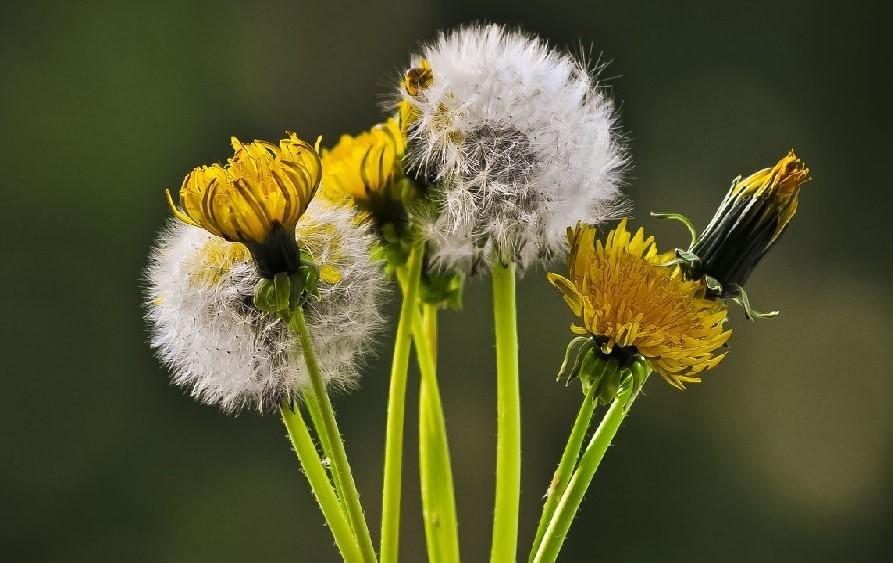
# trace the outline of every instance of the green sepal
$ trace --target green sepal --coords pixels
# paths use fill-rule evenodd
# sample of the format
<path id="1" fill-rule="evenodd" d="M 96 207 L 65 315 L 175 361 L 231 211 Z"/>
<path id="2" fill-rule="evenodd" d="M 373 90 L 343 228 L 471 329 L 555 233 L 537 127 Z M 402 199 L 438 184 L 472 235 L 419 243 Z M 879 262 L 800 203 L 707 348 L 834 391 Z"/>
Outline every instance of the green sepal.
<path id="1" fill-rule="evenodd" d="M 588 357 L 592 357 L 594 345 L 591 343 L 584 343 L 578 351 L 569 372 L 565 385 L 569 385 L 572 379 L 579 377 L 584 361 Z"/>
<path id="2" fill-rule="evenodd" d="M 301 253 L 301 265 L 297 273 L 292 276 L 293 288 L 293 297 L 294 301 L 291 306 L 297 306 L 302 304 L 305 295 L 311 295 L 318 299 L 319 297 L 318 283 L 320 275 L 320 270 L 313 260 L 310 254 L 302 250 Z"/>
<path id="3" fill-rule="evenodd" d="M 709 275 L 704 275 L 704 280 L 708 290 L 708 297 L 718 297 L 722 295 L 723 291 L 723 287 L 721 282 L 717 279 Z"/>
<path id="4" fill-rule="evenodd" d="M 659 265 L 665 267 L 678 265 L 683 273 L 684 277 L 690 280 L 703 278 L 702 265 L 700 258 L 689 250 L 675 249 L 676 258 Z"/>
<path id="5" fill-rule="evenodd" d="M 464 275 L 460 273 L 439 273 L 423 272 L 420 283 L 420 298 L 423 303 L 431 305 L 435 305 L 446 304 L 450 309 L 457 310 L 461 310 L 462 306 L 462 297 L 464 286 Z"/>
<path id="6" fill-rule="evenodd" d="M 583 355 L 577 375 L 579 377 L 584 395 L 588 395 L 591 386 L 597 386 L 602 374 L 604 370 L 605 360 L 593 347 L 589 347 Z"/>
<path id="7" fill-rule="evenodd" d="M 379 242 L 371 249 L 371 256 L 373 260 L 378 260 L 386 262 L 386 271 L 392 273 L 398 268 L 406 264 L 411 250 L 411 242 L 404 237 L 400 237 L 396 226 L 392 223 L 388 223 L 381 226 L 379 230 L 380 237 Z"/>
<path id="8" fill-rule="evenodd" d="M 279 315 L 281 316 L 289 311 L 290 307 L 292 291 L 292 283 L 289 275 L 284 272 L 276 273 L 272 279 L 265 278 L 261 278 L 256 285 L 255 290 L 254 305 L 260 310 L 266 313 Z"/>
<path id="9" fill-rule="evenodd" d="M 746 292 L 743 287 L 736 284 L 729 284 L 728 289 L 735 293 L 731 298 L 731 300 L 739 304 L 744 309 L 746 318 L 752 321 L 756 319 L 766 319 L 774 317 L 778 315 L 780 311 L 771 311 L 767 313 L 758 312 L 752 308 Z"/>
<path id="10" fill-rule="evenodd" d="M 614 399 L 620 389 L 621 381 L 621 377 L 624 371 L 619 368 L 619 361 L 615 358 L 611 357 L 605 363 L 605 367 L 600 379 L 598 391 L 598 397 L 600 404 L 608 404 Z"/>
<path id="11" fill-rule="evenodd" d="M 277 273 L 272 279 L 261 278 L 255 287 L 254 304 L 256 308 L 263 312 L 276 315 L 286 320 L 290 320 L 292 311 L 302 306 L 307 297 L 311 295 L 319 299 L 318 283 L 319 277 L 319 268 L 313 261 L 308 253 L 301 251 L 301 263 L 297 272 L 290 275 L 284 272 Z"/>
<path id="12" fill-rule="evenodd" d="M 691 235 L 691 241 L 689 249 L 693 248 L 697 240 L 697 232 L 692 222 L 688 218 L 681 214 L 668 212 L 651 212 L 650 215 L 657 218 L 675 220 L 686 226 Z"/>
<path id="13" fill-rule="evenodd" d="M 593 346 L 591 337 L 579 336 L 570 341 L 567 347 L 564 358 L 555 381 L 560 381 L 564 379 L 569 383 L 571 379 L 577 375 L 571 368 L 578 363 L 577 362 L 580 355 Z"/>

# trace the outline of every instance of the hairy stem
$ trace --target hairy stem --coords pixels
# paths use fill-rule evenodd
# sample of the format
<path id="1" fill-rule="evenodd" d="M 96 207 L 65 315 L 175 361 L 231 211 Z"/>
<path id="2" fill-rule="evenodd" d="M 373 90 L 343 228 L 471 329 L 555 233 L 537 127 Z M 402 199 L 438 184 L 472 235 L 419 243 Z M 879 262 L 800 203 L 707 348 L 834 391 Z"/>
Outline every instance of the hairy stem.
<path id="1" fill-rule="evenodd" d="M 588 445 L 555 511 L 533 561 L 535 563 L 553 563 L 556 559 L 576 513 L 582 501 L 584 495 L 607 449 L 638 394 L 638 390 L 632 385 L 628 385 L 619 392 Z M 646 369 L 642 384 L 651 372 Z"/>
<path id="2" fill-rule="evenodd" d="M 281 405 L 280 411 L 297 456 L 333 535 L 337 546 L 345 563 L 361 563 L 365 561 L 350 525 L 329 480 L 302 416 L 297 408 L 293 412 L 289 406 Z"/>
<path id="3" fill-rule="evenodd" d="M 597 402 L 594 397 L 596 389 L 596 385 L 591 385 L 584 399 L 572 429 L 558 467 L 548 490 L 547 497 L 529 556 L 528 561 L 533 561 L 543 537 L 576 466 L 587 430 L 591 422 L 595 407 Z"/>
<path id="4" fill-rule="evenodd" d="M 331 462 L 334 466 L 337 473 L 337 480 L 343 487 L 342 493 L 346 503 L 350 520 L 356 527 L 355 531 L 365 563 L 376 563 L 376 556 L 359 497 L 330 400 L 328 396 L 306 325 L 302 309 L 298 306 L 292 315 L 290 324 L 299 337 L 311 384 L 311 390 L 319 404 L 324 430 L 318 430 L 319 433 L 325 432 L 332 448 Z"/>

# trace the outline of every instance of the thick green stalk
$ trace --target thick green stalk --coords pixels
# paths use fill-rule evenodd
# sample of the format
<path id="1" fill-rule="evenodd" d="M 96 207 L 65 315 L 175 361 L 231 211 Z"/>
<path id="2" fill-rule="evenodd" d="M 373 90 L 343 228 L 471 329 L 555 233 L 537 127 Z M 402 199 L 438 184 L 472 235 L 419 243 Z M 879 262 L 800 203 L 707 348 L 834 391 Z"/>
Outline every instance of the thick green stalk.
<path id="1" fill-rule="evenodd" d="M 436 368 L 430 344 L 430 334 L 426 330 L 419 308 L 413 310 L 413 337 L 421 375 L 419 403 L 419 458 L 422 504 L 429 563 L 457 563 L 459 559 L 458 529 L 452 472 L 443 411 L 436 376 Z"/>
<path id="2" fill-rule="evenodd" d="M 635 385 L 628 385 L 619 392 L 591 440 L 559 503 L 533 561 L 535 563 L 554 563 L 585 493 L 607 449 L 638 394 L 638 389 L 634 389 Z M 645 380 L 649 373 L 646 369 Z"/>
<path id="3" fill-rule="evenodd" d="M 536 534 L 534 542 L 527 561 L 532 562 L 557 506 L 574 471 L 586 433 L 589 427 L 597 402 L 595 398 L 596 385 L 590 385 L 589 390 L 584 398 L 559 464 L 551 483 Z"/>
<path id="4" fill-rule="evenodd" d="M 400 276 L 405 283 L 403 300 L 396 335 L 391 370 L 388 409 L 387 413 L 382 512 L 381 563 L 396 563 L 398 559 L 402 470 L 402 458 L 405 414 L 405 400 L 409 359 L 412 342 L 411 337 L 413 312 L 417 307 L 419 282 L 422 262 L 422 248 L 416 248 L 411 253 L 406 267 L 409 271 Z"/>
<path id="5" fill-rule="evenodd" d="M 280 409 L 284 422 L 302 467 L 336 542 L 338 548 L 344 561 L 350 563 L 363 563 L 364 559 L 346 516 L 333 489 L 305 423 L 298 409 L 292 410 L 283 404 Z"/>
<path id="6" fill-rule="evenodd" d="M 497 430 L 496 485 L 493 534 L 490 563 L 507 563 L 516 561 L 521 464 L 520 394 L 518 376 L 518 353 L 515 287 L 515 269 L 513 263 L 506 266 L 496 263 L 492 267 L 497 366 Z"/>
<path id="7" fill-rule="evenodd" d="M 318 402 L 322 417 L 324 431 L 327 435 L 332 449 L 332 456 L 331 460 L 338 475 L 337 480 L 344 488 L 342 492 L 346 502 L 350 519 L 357 527 L 355 531 L 364 562 L 376 563 L 376 556 L 357 490 L 346 455 L 331 403 L 328 396 L 306 325 L 302 309 L 298 307 L 292 314 L 290 325 L 299 337 L 311 385 L 311 390 Z"/>

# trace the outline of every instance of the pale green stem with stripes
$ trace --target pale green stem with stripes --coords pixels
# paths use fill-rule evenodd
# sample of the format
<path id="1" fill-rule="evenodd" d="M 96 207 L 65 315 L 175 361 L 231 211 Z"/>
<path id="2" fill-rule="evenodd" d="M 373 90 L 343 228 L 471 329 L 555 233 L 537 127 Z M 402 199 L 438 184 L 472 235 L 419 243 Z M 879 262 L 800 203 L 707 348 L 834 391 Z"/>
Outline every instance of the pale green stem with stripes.
<path id="1" fill-rule="evenodd" d="M 586 433 L 590 425 L 597 402 L 595 399 L 596 385 L 590 385 L 589 390 L 584 398 L 559 464 L 549 488 L 546 502 L 544 506 L 528 561 L 532 562 L 557 506 L 570 480 L 578 460 Z"/>
<path id="2" fill-rule="evenodd" d="M 282 405 L 280 409 L 284 422 L 298 458 L 331 531 L 343 559 L 348 563 L 363 563 L 364 560 L 349 522 L 333 489 L 302 416 L 297 408 L 293 412 L 288 406 Z"/>
<path id="3" fill-rule="evenodd" d="M 452 472 L 443 411 L 436 376 L 436 368 L 431 346 L 431 334 L 425 330 L 425 325 L 418 307 L 413 310 L 413 338 L 421 375 L 419 403 L 419 457 L 423 514 L 429 563 L 458 563 L 459 557 L 458 528 Z"/>
<path id="4" fill-rule="evenodd" d="M 582 501 L 584 495 L 607 449 L 638 394 L 638 390 L 632 385 L 628 385 L 619 392 L 588 445 L 559 503 L 533 561 L 535 563 L 553 563 L 556 559 L 576 513 Z M 651 371 L 646 370 L 642 385 Z"/>
<path id="5" fill-rule="evenodd" d="M 328 396 L 306 325 L 302 309 L 298 306 L 292 314 L 290 325 L 299 337 L 311 385 L 310 390 L 318 401 L 324 430 L 318 430 L 319 434 L 325 433 L 328 437 L 332 451 L 331 461 L 337 474 L 337 481 L 344 487 L 342 493 L 346 503 L 350 521 L 356 524 L 355 531 L 364 562 L 373 563 L 377 561 L 371 538 L 347 457 L 331 403 Z"/>
<path id="6" fill-rule="evenodd" d="M 400 505 L 401 501 L 402 465 L 405 411 L 405 400 L 409 359 L 412 342 L 411 337 L 413 312 L 417 307 L 419 282 L 422 262 L 422 248 L 414 248 L 410 254 L 406 268 L 400 277 L 404 284 L 404 295 L 396 335 L 391 370 L 388 408 L 387 415 L 382 510 L 381 563 L 397 563 L 399 550 Z"/>
<path id="7" fill-rule="evenodd" d="M 328 460 L 327 466 L 338 497 L 343 509 L 350 520 L 350 514 L 347 507 L 342 485 L 337 471 L 335 465 L 331 462 L 333 455 L 331 444 L 325 429 L 320 408 L 315 396 L 312 392 L 304 395 L 304 402 L 311 417 L 312 423 L 317 432 L 318 439 L 322 448 L 325 459 Z M 351 522 L 352 529 L 357 530 L 357 523 Z"/>
<path id="8" fill-rule="evenodd" d="M 515 292 L 515 269 L 513 263 L 506 266 L 496 263 L 492 267 L 497 366 L 497 425 L 496 490 L 490 563 L 510 563 L 516 561 L 521 465 L 520 394 L 518 376 L 518 349 Z"/>

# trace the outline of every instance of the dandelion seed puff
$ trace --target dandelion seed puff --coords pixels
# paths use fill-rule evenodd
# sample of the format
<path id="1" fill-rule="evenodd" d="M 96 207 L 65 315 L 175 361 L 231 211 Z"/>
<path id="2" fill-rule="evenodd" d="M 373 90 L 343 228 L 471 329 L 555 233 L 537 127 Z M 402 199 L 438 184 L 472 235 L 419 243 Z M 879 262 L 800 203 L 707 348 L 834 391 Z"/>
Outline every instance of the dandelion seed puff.
<path id="1" fill-rule="evenodd" d="M 198 401 L 214 405 L 231 414 L 248 408 L 263 412 L 274 410 L 284 400 L 295 400 L 309 380 L 297 336 L 279 318 L 259 312 L 252 303 L 259 276 L 246 246 L 228 242 L 202 229 L 171 219 L 152 254 L 147 272 L 148 286 L 147 317 L 151 325 L 151 344 L 162 361 L 172 369 L 172 382 L 188 390 Z M 353 210 L 316 197 L 296 227 L 297 241 L 320 268 L 319 299 L 310 298 L 305 306 L 306 320 L 326 384 L 337 389 L 356 386 L 359 364 L 382 320 L 378 309 L 385 284 L 380 266 L 370 260 L 369 249 L 375 238 L 357 223 Z"/>
<path id="2" fill-rule="evenodd" d="M 619 217 L 626 207 L 618 187 L 627 158 L 617 127 L 615 107 L 583 62 L 553 49 L 537 37 L 494 25 L 465 27 L 441 36 L 414 58 L 401 92 L 401 111 L 409 120 L 405 165 L 409 174 L 431 186 L 430 195 L 439 209 L 420 230 L 428 237 L 434 264 L 449 270 L 474 271 L 495 261 L 515 262 L 521 269 L 566 253 L 565 229 L 579 222 L 596 223 Z M 418 84 L 408 82 L 419 75 L 425 79 Z"/>

